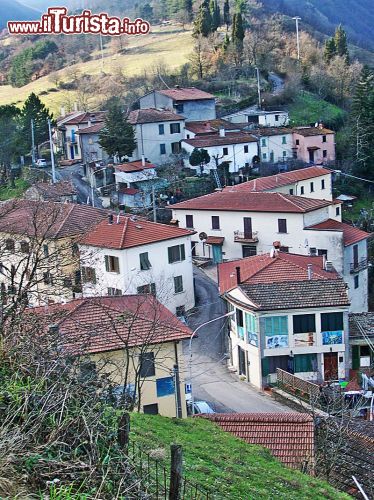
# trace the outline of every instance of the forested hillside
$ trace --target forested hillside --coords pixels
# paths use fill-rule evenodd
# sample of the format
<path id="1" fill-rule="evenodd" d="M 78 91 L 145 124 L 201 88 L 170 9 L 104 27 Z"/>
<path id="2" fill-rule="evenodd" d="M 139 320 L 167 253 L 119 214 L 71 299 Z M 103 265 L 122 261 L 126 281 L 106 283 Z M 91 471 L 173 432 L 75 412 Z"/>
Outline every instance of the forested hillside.
<path id="1" fill-rule="evenodd" d="M 374 4 L 373 0 L 263 0 L 263 4 L 272 10 L 292 16 L 299 15 L 303 21 L 311 25 L 317 30 L 330 35 L 338 24 L 342 23 L 352 42 L 359 44 L 365 48 L 374 48 Z"/>

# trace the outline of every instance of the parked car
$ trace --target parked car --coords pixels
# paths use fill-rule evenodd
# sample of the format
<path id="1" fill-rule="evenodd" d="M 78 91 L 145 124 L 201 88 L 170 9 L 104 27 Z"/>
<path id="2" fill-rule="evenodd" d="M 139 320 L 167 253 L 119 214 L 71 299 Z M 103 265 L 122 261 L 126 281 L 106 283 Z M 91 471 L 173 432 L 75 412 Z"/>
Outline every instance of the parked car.
<path id="1" fill-rule="evenodd" d="M 35 164 L 36 166 L 41 168 L 49 166 L 48 165 L 48 163 L 46 159 L 41 158 L 37 160 L 36 160 Z"/>
<path id="2" fill-rule="evenodd" d="M 206 401 L 195 401 L 194 404 L 194 410 L 193 414 L 200 414 L 205 413 L 209 414 L 216 413 Z M 188 415 L 192 415 L 192 406 L 191 401 L 187 401 L 187 409 Z"/>

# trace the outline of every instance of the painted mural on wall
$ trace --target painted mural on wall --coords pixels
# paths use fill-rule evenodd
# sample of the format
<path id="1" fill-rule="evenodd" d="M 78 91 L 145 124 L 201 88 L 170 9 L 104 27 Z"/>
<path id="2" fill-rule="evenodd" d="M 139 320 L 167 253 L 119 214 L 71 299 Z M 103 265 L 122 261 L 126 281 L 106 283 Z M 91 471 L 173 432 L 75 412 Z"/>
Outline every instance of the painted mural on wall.
<path id="1" fill-rule="evenodd" d="M 343 331 L 324 331 L 326 332 L 322 332 L 322 339 L 323 345 L 338 344 L 342 344 L 343 342 Z"/>

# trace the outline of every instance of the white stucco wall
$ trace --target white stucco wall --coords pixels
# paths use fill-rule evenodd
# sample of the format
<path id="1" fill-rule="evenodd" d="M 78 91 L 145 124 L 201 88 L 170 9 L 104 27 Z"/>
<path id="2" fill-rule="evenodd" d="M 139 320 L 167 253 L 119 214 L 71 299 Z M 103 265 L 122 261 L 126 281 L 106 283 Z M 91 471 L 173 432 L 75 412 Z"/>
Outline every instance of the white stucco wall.
<path id="1" fill-rule="evenodd" d="M 366 267 L 357 272 L 351 273 L 351 265 L 353 262 L 353 249 L 354 245 L 351 245 L 344 248 L 344 278 L 349 287 L 348 292 L 351 302 L 351 312 L 364 312 L 368 311 L 368 268 Z M 367 240 L 363 240 L 357 243 L 358 249 L 358 262 L 368 259 Z M 358 276 L 358 288 L 355 288 L 355 276 Z"/>
<path id="2" fill-rule="evenodd" d="M 107 295 L 109 287 L 122 290 L 122 294 L 137 294 L 137 287 L 152 283 L 156 283 L 156 295 L 159 301 L 168 308 L 171 312 L 175 313 L 178 306 L 185 306 L 186 311 L 191 309 L 195 304 L 193 281 L 193 271 L 191 255 L 191 237 L 189 236 L 136 247 L 124 250 L 116 250 L 85 246 L 81 246 L 81 266 L 95 267 L 97 284 L 83 283 L 83 296 Z M 168 264 L 168 247 L 185 244 L 185 261 Z M 105 272 L 105 255 L 118 256 L 120 273 Z M 148 252 L 148 256 L 152 269 L 144 271 L 140 269 L 139 254 Z M 179 293 L 174 293 L 174 280 L 175 276 L 183 276 L 183 291 Z"/>
<path id="3" fill-rule="evenodd" d="M 292 149 L 293 145 L 292 134 L 288 133 L 290 134 L 276 135 L 258 137 L 260 149 L 260 158 L 262 162 L 278 162 L 284 160 L 288 158 L 292 158 Z M 285 139 L 285 143 L 283 143 L 283 136 Z"/>

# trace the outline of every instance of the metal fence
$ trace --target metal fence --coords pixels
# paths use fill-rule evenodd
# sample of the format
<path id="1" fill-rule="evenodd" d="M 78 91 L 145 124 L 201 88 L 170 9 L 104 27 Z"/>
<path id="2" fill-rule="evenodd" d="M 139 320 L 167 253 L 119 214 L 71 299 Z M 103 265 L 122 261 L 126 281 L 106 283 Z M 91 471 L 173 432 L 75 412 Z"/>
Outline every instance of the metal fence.
<path id="1" fill-rule="evenodd" d="M 172 464 L 170 468 L 166 467 L 164 461 L 153 456 L 149 452 L 144 450 L 134 442 L 130 440 L 130 444 L 128 452 L 129 457 L 138 475 L 143 487 L 151 499 L 167 499 L 172 498 L 170 494 L 170 489 L 172 481 L 172 473 L 171 475 Z M 178 491 L 175 497 L 179 500 L 212 500 L 217 497 L 211 492 L 205 490 L 182 475 L 178 478 L 179 480 Z"/>

